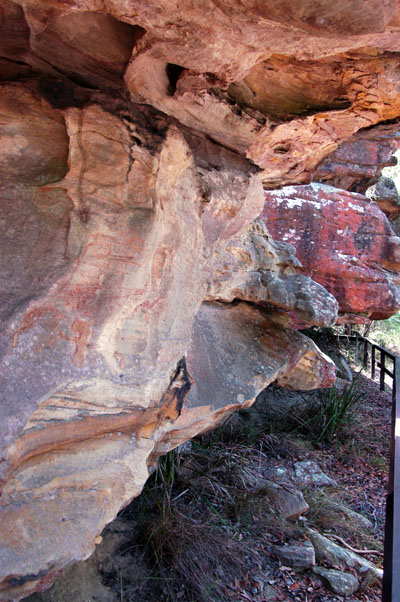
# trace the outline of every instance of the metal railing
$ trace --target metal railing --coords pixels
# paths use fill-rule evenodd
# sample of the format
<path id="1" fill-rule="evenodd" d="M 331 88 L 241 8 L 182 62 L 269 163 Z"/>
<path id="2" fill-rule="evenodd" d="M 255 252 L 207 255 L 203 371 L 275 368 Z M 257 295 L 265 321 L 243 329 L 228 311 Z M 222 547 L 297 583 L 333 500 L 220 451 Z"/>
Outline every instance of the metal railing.
<path id="1" fill-rule="evenodd" d="M 380 388 L 383 392 L 385 388 L 386 375 L 392 380 L 392 416 L 389 476 L 389 481 L 386 505 L 385 537 L 384 544 L 384 568 L 382 598 L 382 602 L 399 602 L 400 598 L 400 357 L 387 349 L 373 342 L 358 333 L 354 334 L 351 331 L 350 335 L 344 334 L 338 337 L 356 341 L 356 359 L 361 351 L 363 367 L 367 369 L 369 357 L 370 361 L 371 379 L 376 380 L 376 368 L 379 368 L 379 380 Z M 387 363 L 392 362 L 389 368 Z"/>

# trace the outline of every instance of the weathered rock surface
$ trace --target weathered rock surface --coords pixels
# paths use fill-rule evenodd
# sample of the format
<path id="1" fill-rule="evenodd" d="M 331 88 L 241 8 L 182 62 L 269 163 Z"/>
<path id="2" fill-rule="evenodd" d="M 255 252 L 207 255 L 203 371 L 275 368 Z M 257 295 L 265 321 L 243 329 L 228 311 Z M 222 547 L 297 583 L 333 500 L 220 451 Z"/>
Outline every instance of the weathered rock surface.
<path id="1" fill-rule="evenodd" d="M 257 487 L 257 491 L 262 491 L 266 493 L 270 501 L 272 506 L 276 508 L 285 519 L 296 519 L 305 513 L 309 510 L 309 506 L 305 500 L 301 491 L 297 489 L 292 485 L 280 484 L 270 480 L 263 480 Z"/>
<path id="2" fill-rule="evenodd" d="M 367 190 L 378 178 L 383 167 L 397 163 L 393 155 L 400 147 L 399 123 L 389 125 L 383 125 L 360 131 L 348 140 L 344 142 L 319 165 L 313 175 L 313 181 L 329 184 L 337 188 L 364 194 Z"/>
<path id="3" fill-rule="evenodd" d="M 389 177 L 382 176 L 378 181 L 378 182 L 368 189 L 367 194 L 368 198 L 377 203 L 381 209 L 391 220 L 394 219 L 400 215 L 400 195 L 393 179 Z"/>
<path id="4" fill-rule="evenodd" d="M 274 546 L 273 553 L 284 566 L 300 569 L 307 569 L 313 567 L 315 564 L 315 552 L 312 543 L 307 541 L 303 543 L 301 542 L 284 546 Z"/>
<path id="5" fill-rule="evenodd" d="M 303 485 L 312 485 L 320 487 L 325 486 L 335 486 L 336 482 L 321 470 L 320 466 L 314 461 L 310 460 L 305 460 L 294 463 L 294 475 L 297 482 Z"/>
<path id="6" fill-rule="evenodd" d="M 137 49 L 126 73 L 126 82 L 134 100 L 149 103 L 175 117 L 181 122 L 211 135 L 222 144 L 246 154 L 250 159 L 263 168 L 263 181 L 267 187 L 307 181 L 320 161 L 361 128 L 373 125 L 383 119 L 394 119 L 399 113 L 396 98 L 398 94 L 398 83 L 395 73 L 397 63 L 378 51 L 375 56 L 361 50 L 349 55 L 334 55 L 319 62 L 275 57 L 275 55 L 295 53 L 294 48 L 287 47 L 283 50 L 274 36 L 262 40 L 264 53 L 269 48 L 270 58 L 264 62 L 258 61 L 243 80 L 231 85 L 226 93 L 215 92 L 215 87 L 224 87 L 240 74 L 228 70 L 211 78 L 197 77 L 192 68 L 179 72 L 172 87 L 161 48 Z M 321 56 L 322 50 L 310 47 L 308 57 Z M 325 83 L 326 97 L 320 98 L 321 80 Z M 286 73 L 285 82 L 281 84 L 280 76 L 282 67 Z M 296 117 L 289 122 L 281 121 L 282 117 Z M 360 71 L 366 75 L 362 80 L 359 76 Z"/>
<path id="7" fill-rule="evenodd" d="M 331 385 L 334 378 L 334 365 L 305 337 L 295 332 L 289 323 L 330 325 L 337 317 L 337 296 L 342 313 L 385 317 L 398 307 L 399 244 L 376 208 L 344 192 L 323 202 L 336 207 L 333 220 L 347 227 L 340 265 L 326 255 L 332 274 L 321 281 L 318 274 L 326 258 L 313 253 L 318 266 L 306 262 L 299 251 L 302 269 L 290 245 L 276 241 L 274 220 L 263 214 L 265 225 L 258 220 L 265 201 L 262 188 L 309 182 L 320 163 L 360 130 L 391 120 L 391 133 L 376 135 L 373 148 L 390 147 L 400 112 L 398 65 L 400 17 L 395 0 L 279 1 L 240 0 L 172 3 L 165 0 L 0 0 L 0 192 L 1 196 L 0 477 L 2 492 L 0 511 L 0 600 L 17 600 L 32 591 L 47 588 L 61 569 L 92 552 L 99 532 L 141 489 L 156 458 L 195 434 L 214 426 L 235 409 L 249 406 L 264 387 L 273 382 L 297 390 Z M 315 208 L 315 184 L 301 206 L 309 227 Z M 388 151 L 375 150 L 379 165 Z M 320 229 L 320 224 L 306 234 L 307 241 Z M 284 224 L 282 206 L 278 221 Z"/>
<path id="8" fill-rule="evenodd" d="M 264 179 L 268 186 L 304 182 L 322 159 L 358 130 L 400 116 L 396 54 L 400 49 L 398 33 L 399 19 L 394 0 L 383 3 L 373 0 L 343 0 L 334 6 L 325 0 L 316 4 L 299 0 L 295 3 L 249 0 L 244 3 L 234 0 L 224 4 L 208 1 L 198 6 L 185 1 L 178 9 L 164 0 L 127 3 L 113 0 L 39 2 L 35 0 L 4 1 L 2 54 L 6 59 L 23 62 L 30 67 L 52 75 L 61 73 L 83 84 L 110 90 L 121 90 L 125 83 L 133 102 L 147 103 L 178 119 L 181 123 L 206 133 L 222 144 L 244 153 L 264 169 Z"/>
<path id="9" fill-rule="evenodd" d="M 359 576 L 362 582 L 369 583 L 375 580 L 382 578 L 383 571 L 372 563 L 351 551 L 344 548 L 331 541 L 331 540 L 312 529 L 307 529 L 307 532 L 315 549 L 317 560 L 323 560 L 333 567 L 342 569 L 351 568 L 355 570 Z"/>
<path id="10" fill-rule="evenodd" d="M 397 216 L 391 223 L 391 225 L 396 235 L 400 237 L 400 216 Z"/>
<path id="11" fill-rule="evenodd" d="M 400 239 L 396 237 L 386 217 L 375 204 L 362 195 L 344 191 L 325 185 L 315 183 L 305 186 L 284 188 L 278 191 L 265 191 L 266 200 L 262 216 L 274 238 L 293 244 L 303 267 L 297 269 L 318 282 L 333 294 L 338 301 L 343 320 L 352 322 L 359 316 L 380 319 L 390 316 L 400 308 Z"/>
<path id="12" fill-rule="evenodd" d="M 3 191 L 3 315 L 1 384 L 2 400 L 2 444 L 1 563 L 5 596 L 20 597 L 35 588 L 47 587 L 58 571 L 74 559 L 90 555 L 97 535 L 125 503 L 138 494 L 147 478 L 149 465 L 160 453 L 213 426 L 238 407 L 249 405 L 263 388 L 274 381 L 296 388 L 328 387 L 334 380 L 334 366 L 307 338 L 292 331 L 283 317 L 245 303 L 202 305 L 213 270 L 213 254 L 224 240 L 247 227 L 262 208 L 263 192 L 253 168 L 227 150 L 217 149 L 213 170 L 203 168 L 213 143 L 194 144 L 191 136 L 161 116 L 155 117 L 156 131 L 142 129 L 150 111 L 144 109 L 128 118 L 94 104 L 60 110 L 54 108 L 27 84 L 4 84 L 2 117 L 4 186 Z M 34 114 L 26 126 L 19 114 Z M 277 245 L 284 258 L 288 253 L 288 245 Z"/>
<path id="13" fill-rule="evenodd" d="M 264 387 L 273 382 L 281 386 L 307 390 L 329 385 L 335 378 L 335 367 L 310 339 L 284 326 L 280 316 L 245 303 L 232 304 L 204 303 L 195 319 L 190 346 L 187 354 L 186 367 L 193 381 L 179 416 L 156 445 L 155 454 L 165 453 L 196 434 L 201 433 L 218 424 L 234 410 L 248 407 Z"/>
<path id="14" fill-rule="evenodd" d="M 332 569 L 327 569 L 323 567 L 316 567 L 313 571 L 330 590 L 341 596 L 347 596 L 351 595 L 357 591 L 359 587 L 359 583 L 356 577 L 350 573 L 340 571 Z"/>
<path id="15" fill-rule="evenodd" d="M 326 326 L 332 325 L 336 321 L 338 308 L 336 299 L 324 288 L 305 275 L 296 273 L 296 268 L 301 265 L 294 255 L 294 249 L 287 243 L 274 241 L 269 234 L 264 223 L 260 220 L 255 220 L 247 231 L 231 238 L 219 246 L 214 256 L 214 265 L 213 278 L 207 294 L 207 298 L 231 303 L 235 299 L 243 299 L 254 303 L 275 306 L 294 315 L 294 321 L 299 320 L 305 323 Z"/>

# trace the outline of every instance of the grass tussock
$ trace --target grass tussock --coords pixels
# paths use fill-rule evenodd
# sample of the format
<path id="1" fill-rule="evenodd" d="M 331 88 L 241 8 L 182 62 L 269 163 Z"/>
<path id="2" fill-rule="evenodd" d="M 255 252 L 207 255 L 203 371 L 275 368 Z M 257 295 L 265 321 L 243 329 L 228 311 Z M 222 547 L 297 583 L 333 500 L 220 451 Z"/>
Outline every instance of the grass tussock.
<path id="1" fill-rule="evenodd" d="M 358 390 L 356 378 L 349 387 L 339 390 L 335 385 L 328 389 L 323 389 L 306 393 L 297 393 L 303 402 L 280 413 L 279 417 L 274 417 L 269 424 L 272 432 L 281 436 L 280 446 L 286 446 L 289 456 L 291 447 L 295 456 L 305 452 L 312 446 L 330 445 L 339 439 L 343 444 L 347 440 L 351 431 L 351 426 L 355 420 L 355 409 L 363 402 L 364 392 Z"/>
<path id="2" fill-rule="evenodd" d="M 309 440 L 318 444 L 322 442 L 330 443 L 336 438 L 340 437 L 345 434 L 346 428 L 353 418 L 354 409 L 360 404 L 365 394 L 357 390 L 356 379 L 349 386 L 340 391 L 334 384 L 330 389 L 320 390 L 309 397 L 307 406 L 300 411 L 291 414 L 291 416 L 297 424 L 296 430 L 307 436 Z"/>
<path id="3" fill-rule="evenodd" d="M 160 582 L 159 600 L 178 600 L 180 592 L 186 601 L 196 601 L 214 600 L 218 602 L 224 602 L 232 599 L 228 584 L 233 584 L 237 575 L 246 573 L 246 564 L 243 559 L 245 550 L 241 544 L 222 531 L 214 528 L 214 522 L 210 516 L 198 522 L 182 513 L 176 508 L 172 508 L 168 514 L 148 516 L 142 527 L 141 536 L 149 558 L 157 570 Z"/>
<path id="4" fill-rule="evenodd" d="M 249 476 L 246 472 L 246 466 L 237 450 L 216 444 L 215 435 L 204 442 L 195 442 L 191 453 L 182 458 L 178 452 L 171 452 L 159 460 L 153 481 L 148 483 L 140 499 L 141 515 L 139 537 L 148 560 L 155 568 L 159 577 L 158 599 L 168 601 L 183 599 L 192 602 L 228 602 L 235 598 L 235 583 L 248 573 L 251 563 L 237 522 L 241 513 L 235 510 L 249 487 Z"/>

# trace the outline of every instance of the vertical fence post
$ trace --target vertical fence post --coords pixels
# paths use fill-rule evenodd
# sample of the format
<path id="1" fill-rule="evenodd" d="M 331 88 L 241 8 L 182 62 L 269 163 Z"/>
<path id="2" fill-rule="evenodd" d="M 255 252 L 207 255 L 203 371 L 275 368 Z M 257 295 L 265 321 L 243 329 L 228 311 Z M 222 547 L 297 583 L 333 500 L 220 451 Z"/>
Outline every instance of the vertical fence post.
<path id="1" fill-rule="evenodd" d="M 365 337 L 363 343 L 363 367 L 366 368 L 368 363 L 368 341 Z"/>
<path id="2" fill-rule="evenodd" d="M 357 330 L 355 335 L 356 337 L 356 345 L 355 360 L 355 364 L 357 367 L 358 363 L 359 347 L 359 343 L 358 332 Z"/>
<path id="3" fill-rule="evenodd" d="M 385 374 L 386 370 L 385 363 L 386 355 L 382 348 L 380 351 L 380 389 L 381 391 L 385 391 Z"/>
<path id="4" fill-rule="evenodd" d="M 400 470 L 400 357 L 396 356 L 394 362 L 393 377 L 392 430 L 389 481 L 389 485 L 386 506 L 385 540 L 384 544 L 384 569 L 382 598 L 383 602 L 397 602 L 400 589 Z"/>
<path id="5" fill-rule="evenodd" d="M 395 417 L 394 448 L 393 487 L 393 526 L 394 542 L 393 546 L 392 581 L 392 590 L 398 598 L 400 590 L 400 357 L 397 356 L 394 361 L 394 373 L 393 384 L 394 394 L 393 401 Z"/>
<path id="6" fill-rule="evenodd" d="M 371 380 L 374 380 L 375 378 L 375 359 L 376 349 L 374 344 L 372 344 L 371 351 Z"/>

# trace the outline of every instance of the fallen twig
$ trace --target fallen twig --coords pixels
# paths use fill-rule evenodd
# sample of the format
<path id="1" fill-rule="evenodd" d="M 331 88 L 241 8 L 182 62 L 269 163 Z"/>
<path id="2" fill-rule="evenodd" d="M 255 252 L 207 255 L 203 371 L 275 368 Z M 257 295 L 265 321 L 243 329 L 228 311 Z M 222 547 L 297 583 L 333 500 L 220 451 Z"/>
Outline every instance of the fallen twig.
<path id="1" fill-rule="evenodd" d="M 340 536 L 334 534 L 328 533 L 323 533 L 323 535 L 329 538 L 333 538 L 341 542 L 345 547 L 349 549 L 353 552 L 359 554 L 371 554 L 383 556 L 383 552 L 382 552 L 375 550 L 362 550 L 354 548 L 349 544 L 343 540 Z"/>

